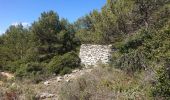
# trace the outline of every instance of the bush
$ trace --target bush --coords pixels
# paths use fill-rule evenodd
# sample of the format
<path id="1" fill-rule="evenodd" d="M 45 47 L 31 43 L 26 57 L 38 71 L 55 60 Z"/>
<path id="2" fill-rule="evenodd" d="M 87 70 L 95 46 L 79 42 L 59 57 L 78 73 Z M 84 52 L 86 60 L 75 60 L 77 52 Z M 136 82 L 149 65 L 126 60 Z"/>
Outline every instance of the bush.
<path id="1" fill-rule="evenodd" d="M 79 57 L 78 56 L 75 52 L 71 52 L 67 53 L 61 56 L 55 56 L 51 61 L 48 66 L 49 66 L 50 73 L 51 72 L 58 74 L 65 74 L 71 71 L 70 70 L 70 69 L 74 69 L 75 68 L 80 67 L 80 62 L 81 62 Z"/>
<path id="2" fill-rule="evenodd" d="M 60 73 L 61 75 L 68 74 L 72 72 L 71 68 L 65 67 L 64 67 L 62 71 Z"/>
<path id="3" fill-rule="evenodd" d="M 142 46 L 144 41 L 149 38 L 151 38 L 150 35 L 150 33 L 148 31 L 144 30 L 143 30 L 138 33 L 129 37 L 128 40 L 127 40 L 124 42 L 118 47 L 120 52 L 123 53 L 128 53 L 132 51 L 130 50 L 135 50 L 136 49 L 140 46 Z"/>
<path id="4" fill-rule="evenodd" d="M 31 78 L 32 76 L 41 75 L 39 74 L 44 74 L 45 72 L 45 68 L 46 68 L 44 64 L 39 63 L 35 62 L 30 62 L 32 63 L 23 64 L 16 70 L 15 74 L 17 77 L 21 77 L 22 78 L 23 77 L 27 77 Z"/>
<path id="5" fill-rule="evenodd" d="M 2 67 L 2 70 L 6 71 L 15 72 L 18 70 L 20 65 L 25 63 L 24 62 L 23 60 L 16 60 L 18 61 L 10 62 L 9 60 L 8 64 Z"/>
<path id="6" fill-rule="evenodd" d="M 170 99 L 170 60 L 166 61 L 166 62 L 163 67 L 159 68 L 159 70 L 157 72 L 157 82 L 154 86 L 152 90 L 152 93 L 154 97 L 156 97 L 161 98 L 159 97 L 166 99 L 170 100 L 168 99 Z"/>
<path id="7" fill-rule="evenodd" d="M 115 63 L 116 67 L 126 71 L 129 73 L 130 72 L 134 73 L 132 72 L 140 71 L 142 69 L 146 69 L 147 67 L 147 59 L 145 53 L 141 51 L 143 50 L 140 49 L 138 50 L 136 50 L 130 53 L 124 54 L 115 61 Z"/>

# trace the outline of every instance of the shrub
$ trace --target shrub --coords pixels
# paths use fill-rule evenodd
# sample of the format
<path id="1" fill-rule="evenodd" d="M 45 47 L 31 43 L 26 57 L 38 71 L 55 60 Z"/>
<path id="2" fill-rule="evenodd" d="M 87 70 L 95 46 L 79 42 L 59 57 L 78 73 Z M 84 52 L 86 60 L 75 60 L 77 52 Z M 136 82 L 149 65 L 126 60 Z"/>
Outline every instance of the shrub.
<path id="1" fill-rule="evenodd" d="M 62 75 L 67 74 L 72 72 L 71 69 L 72 68 L 64 67 L 62 71 L 59 73 Z"/>
<path id="2" fill-rule="evenodd" d="M 48 66 L 49 66 L 50 73 L 51 72 L 58 74 L 60 74 L 63 73 L 61 74 L 65 73 L 66 75 L 67 71 L 70 72 L 70 69 L 74 69 L 75 68 L 80 67 L 80 59 L 76 53 L 74 52 L 71 52 L 67 53 L 61 56 L 55 56 L 51 61 Z"/>
<path id="3" fill-rule="evenodd" d="M 150 35 L 150 33 L 148 31 L 144 30 L 143 30 L 138 33 L 129 37 L 129 38 L 118 47 L 120 52 L 123 53 L 128 53 L 132 50 L 134 50 L 138 48 L 138 47 L 143 45 L 143 43 L 146 39 L 151 38 Z"/>
<path id="4" fill-rule="evenodd" d="M 140 71 L 141 69 L 145 69 L 147 66 L 147 59 L 145 53 L 141 50 L 143 49 L 140 49 L 136 50 L 132 52 L 125 54 L 124 54 L 115 61 L 115 63 L 116 67 L 126 71 L 129 73 L 129 72 L 133 72 L 132 73 L 136 71 Z"/>
<path id="5" fill-rule="evenodd" d="M 44 74 L 45 72 L 45 68 L 46 68 L 44 64 L 39 63 L 35 62 L 30 62 L 32 63 L 23 64 L 16 70 L 15 75 L 18 77 L 31 77 L 37 75 Z"/>
<path id="6" fill-rule="evenodd" d="M 13 72 L 16 72 L 20 65 L 25 63 L 24 62 L 23 60 L 16 60 L 18 61 L 11 62 L 9 61 L 7 65 L 3 66 L 2 70 Z"/>
<path id="7" fill-rule="evenodd" d="M 166 61 L 166 62 L 163 67 L 159 68 L 159 70 L 157 70 L 157 83 L 153 86 L 152 93 L 154 97 L 159 97 L 157 98 L 163 97 L 161 98 L 168 99 L 169 100 L 170 98 L 170 60 Z"/>

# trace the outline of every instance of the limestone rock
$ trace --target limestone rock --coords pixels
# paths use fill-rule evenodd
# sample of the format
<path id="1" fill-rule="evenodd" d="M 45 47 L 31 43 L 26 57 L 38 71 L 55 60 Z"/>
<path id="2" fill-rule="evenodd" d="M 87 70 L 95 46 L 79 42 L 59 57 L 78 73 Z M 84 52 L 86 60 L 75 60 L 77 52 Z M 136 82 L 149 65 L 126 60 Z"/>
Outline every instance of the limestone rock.
<path id="1" fill-rule="evenodd" d="M 57 78 L 57 82 L 61 82 L 63 78 L 64 77 L 58 76 Z"/>
<path id="2" fill-rule="evenodd" d="M 40 97 L 38 98 L 43 99 L 55 97 L 55 95 L 54 94 L 46 93 L 42 93 L 39 95 L 35 97 Z"/>
<path id="3" fill-rule="evenodd" d="M 48 86 L 50 83 L 51 82 L 48 81 L 44 82 L 44 85 Z"/>
<path id="4" fill-rule="evenodd" d="M 75 73 L 79 71 L 78 68 L 77 70 L 73 70 L 72 73 Z"/>

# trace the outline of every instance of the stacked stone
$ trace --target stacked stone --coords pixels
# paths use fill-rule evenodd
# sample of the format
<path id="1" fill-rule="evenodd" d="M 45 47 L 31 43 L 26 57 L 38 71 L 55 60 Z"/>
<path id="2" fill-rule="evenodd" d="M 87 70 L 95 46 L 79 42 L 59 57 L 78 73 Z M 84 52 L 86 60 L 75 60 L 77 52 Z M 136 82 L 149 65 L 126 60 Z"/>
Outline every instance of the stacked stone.
<path id="1" fill-rule="evenodd" d="M 111 54 L 111 45 L 96 45 L 86 44 L 82 44 L 80 50 L 79 56 L 81 60 L 81 63 L 87 67 L 88 66 L 94 66 L 98 64 L 98 63 L 107 64 L 108 64 L 109 60 L 110 62 Z"/>

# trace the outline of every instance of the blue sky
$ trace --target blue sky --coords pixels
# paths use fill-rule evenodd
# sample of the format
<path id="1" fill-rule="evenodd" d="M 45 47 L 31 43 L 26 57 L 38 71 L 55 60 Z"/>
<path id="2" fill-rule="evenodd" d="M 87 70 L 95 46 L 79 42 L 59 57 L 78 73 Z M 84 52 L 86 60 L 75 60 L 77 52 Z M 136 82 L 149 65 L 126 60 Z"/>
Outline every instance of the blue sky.
<path id="1" fill-rule="evenodd" d="M 86 14 L 87 14 L 94 9 L 100 10 L 102 7 L 106 2 L 106 0 L 0 0 L 0 34 L 6 30 L 9 26 L 9 25 L 13 24 L 14 25 L 18 23 L 22 23 L 25 25 L 29 24 L 38 19 L 38 18 L 42 12 L 46 11 L 53 10 L 59 14 L 59 16 L 63 18 L 67 18 L 70 22 L 73 22 L 78 18 Z"/>

